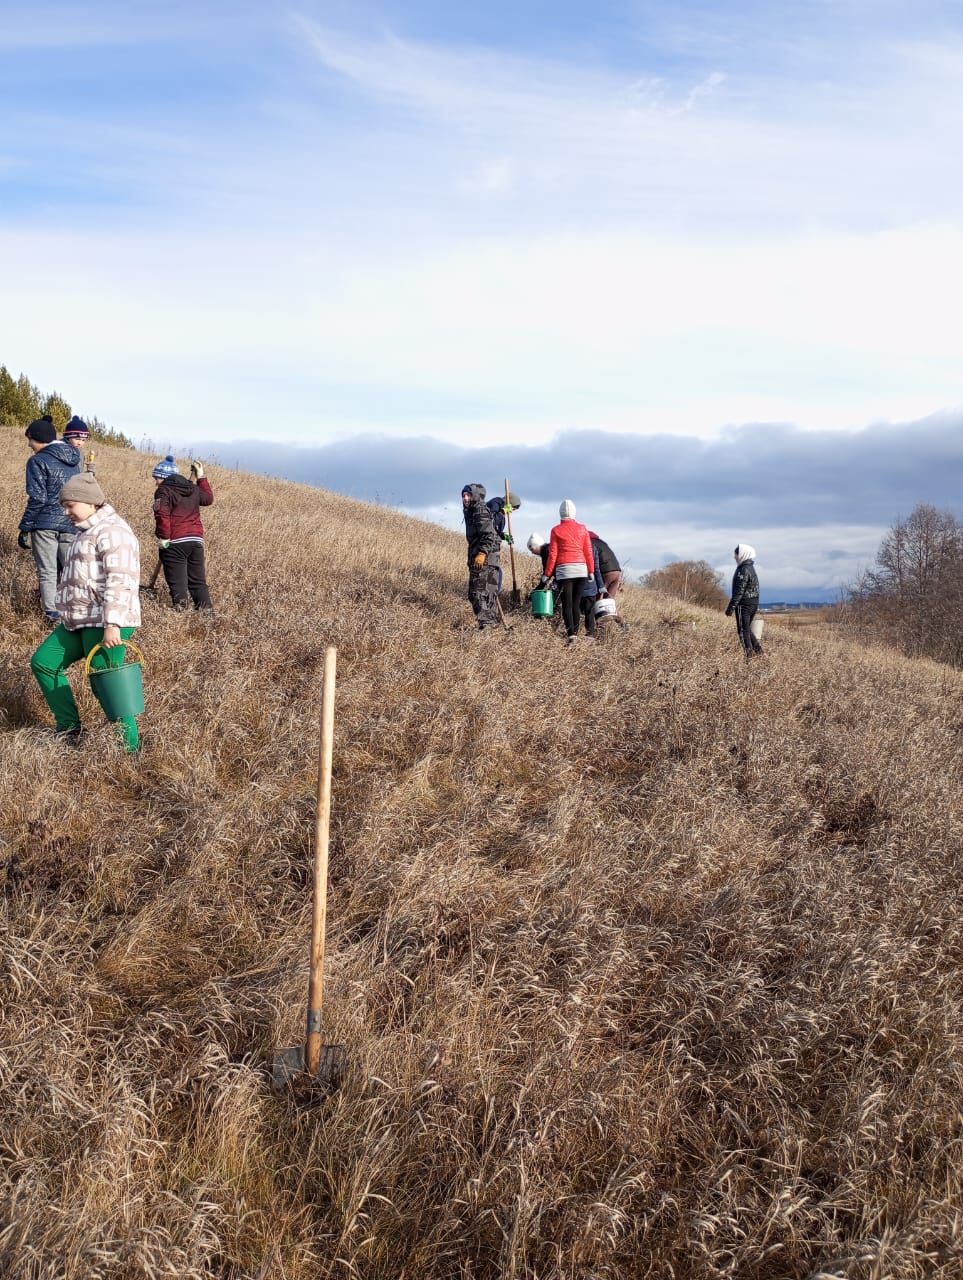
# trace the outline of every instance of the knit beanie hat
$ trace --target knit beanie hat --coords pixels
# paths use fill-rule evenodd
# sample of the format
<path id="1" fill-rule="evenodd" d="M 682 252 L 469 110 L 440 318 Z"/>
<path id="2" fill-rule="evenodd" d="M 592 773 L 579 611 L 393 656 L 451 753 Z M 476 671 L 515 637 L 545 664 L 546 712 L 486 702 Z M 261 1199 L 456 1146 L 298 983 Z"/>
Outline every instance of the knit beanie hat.
<path id="1" fill-rule="evenodd" d="M 521 499 L 515 493 L 509 492 L 508 497 L 508 503 L 512 508 L 514 510 L 520 508 L 521 504 Z"/>
<path id="2" fill-rule="evenodd" d="M 735 548 L 735 554 L 737 563 L 741 564 L 753 559 L 754 561 L 756 553 L 754 548 L 748 544 L 744 543 L 738 543 Z"/>
<path id="3" fill-rule="evenodd" d="M 461 490 L 462 496 L 467 495 L 472 496 L 472 489 L 478 489 L 480 498 L 484 501 L 486 495 L 486 491 L 484 485 L 478 484 L 465 484 Z"/>
<path id="4" fill-rule="evenodd" d="M 48 444 L 56 440 L 57 433 L 54 424 L 47 418 L 41 418 L 30 423 L 25 432 L 25 437 L 37 443 Z"/>
<path id="5" fill-rule="evenodd" d="M 106 501 L 105 495 L 92 472 L 81 472 L 68 480 L 63 486 L 60 492 L 60 502 L 75 501 L 88 503 L 96 506 L 102 504 Z"/>
<path id="6" fill-rule="evenodd" d="M 561 502 L 559 509 L 559 514 L 561 519 L 574 518 L 576 514 L 576 507 L 573 501 L 566 499 Z"/>
<path id="7" fill-rule="evenodd" d="M 164 479 L 178 474 L 173 455 L 168 455 L 154 467 L 151 474 L 153 478 Z"/>
<path id="8" fill-rule="evenodd" d="M 90 433 L 87 424 L 80 418 L 74 414 L 64 429 L 63 438 L 68 439 L 74 438 L 79 439 L 87 439 Z"/>
<path id="9" fill-rule="evenodd" d="M 547 540 L 540 534 L 534 533 L 528 538 L 527 545 L 528 548 L 533 554 L 537 554 L 545 544 Z"/>

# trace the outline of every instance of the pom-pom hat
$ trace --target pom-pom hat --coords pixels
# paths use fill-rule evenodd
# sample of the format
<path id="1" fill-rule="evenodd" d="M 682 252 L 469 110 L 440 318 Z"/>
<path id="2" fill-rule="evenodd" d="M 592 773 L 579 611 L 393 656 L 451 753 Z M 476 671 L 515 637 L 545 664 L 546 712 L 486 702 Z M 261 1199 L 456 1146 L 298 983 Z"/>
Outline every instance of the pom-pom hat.
<path id="1" fill-rule="evenodd" d="M 158 479 L 165 479 L 178 474 L 173 455 L 167 455 L 164 459 L 156 464 L 151 473 L 153 478 Z"/>

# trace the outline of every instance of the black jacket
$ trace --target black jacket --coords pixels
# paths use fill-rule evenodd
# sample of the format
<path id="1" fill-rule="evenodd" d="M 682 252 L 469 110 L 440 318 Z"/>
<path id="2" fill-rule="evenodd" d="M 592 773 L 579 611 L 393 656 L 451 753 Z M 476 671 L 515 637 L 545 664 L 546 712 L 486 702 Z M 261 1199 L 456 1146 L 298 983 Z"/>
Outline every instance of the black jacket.
<path id="1" fill-rule="evenodd" d="M 597 535 L 590 532 L 590 537 L 597 549 L 599 569 L 603 575 L 615 572 L 621 572 L 621 566 L 614 553 L 607 543 Z"/>
<path id="2" fill-rule="evenodd" d="M 499 552 L 500 540 L 494 526 L 491 512 L 485 504 L 485 489 L 479 485 L 470 485 L 471 499 L 464 511 L 469 567 L 479 552 L 486 553 L 488 565 L 496 567 L 499 563 Z"/>
<path id="3" fill-rule="evenodd" d="M 746 605 L 758 604 L 760 589 L 758 579 L 752 559 L 737 565 L 733 576 L 732 591 L 729 606 L 730 610 L 741 604 Z"/>

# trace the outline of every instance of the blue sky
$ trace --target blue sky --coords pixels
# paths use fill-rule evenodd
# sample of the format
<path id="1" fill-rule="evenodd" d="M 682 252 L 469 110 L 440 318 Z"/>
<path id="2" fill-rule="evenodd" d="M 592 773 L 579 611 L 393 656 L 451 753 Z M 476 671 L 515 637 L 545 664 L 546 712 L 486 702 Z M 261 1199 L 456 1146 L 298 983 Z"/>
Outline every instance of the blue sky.
<path id="1" fill-rule="evenodd" d="M 360 477 L 374 437 L 433 439 L 465 448 L 532 446 L 563 458 L 570 433 L 735 441 L 740 427 L 788 424 L 821 440 L 890 422 L 905 432 L 963 402 L 958 309 L 963 290 L 963 94 L 963 7 L 958 0 L 808 0 L 804 3 L 428 3 L 22 3 L 0 0 L 0 361 L 142 439 L 225 449 L 244 438 L 300 446 L 354 443 Z M 663 513 L 614 506 L 609 514 L 639 564 L 697 551 L 722 566 L 736 537 L 754 541 L 771 582 L 798 588 L 841 583 L 879 538 L 879 510 L 853 510 L 842 539 L 852 552 L 813 566 L 811 528 L 803 521 L 756 531 L 751 502 L 712 523 L 678 518 L 685 493 L 668 492 Z M 894 477 L 892 518 L 929 496 Z M 417 508 L 454 521 L 458 506 L 442 494 Z"/>

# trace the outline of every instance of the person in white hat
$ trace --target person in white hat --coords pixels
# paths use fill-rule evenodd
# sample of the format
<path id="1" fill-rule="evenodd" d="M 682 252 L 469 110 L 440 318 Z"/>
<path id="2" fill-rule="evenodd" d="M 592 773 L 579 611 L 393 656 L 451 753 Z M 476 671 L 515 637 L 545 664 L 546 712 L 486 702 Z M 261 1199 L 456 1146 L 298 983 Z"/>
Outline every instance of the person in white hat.
<path id="1" fill-rule="evenodd" d="M 575 519 L 576 507 L 570 499 L 564 499 L 559 507 L 560 521 L 551 531 L 549 552 L 541 585 L 554 575 L 557 584 L 568 643 L 573 644 L 577 637 L 581 616 L 580 604 L 582 593 L 594 564 L 594 554 L 588 529 Z"/>
<path id="2" fill-rule="evenodd" d="M 733 576 L 731 596 L 725 612 L 727 617 L 735 615 L 738 635 L 748 659 L 763 652 L 761 644 L 751 629 L 759 605 L 760 587 L 754 564 L 755 549 L 747 543 L 738 543 L 733 552 L 736 568 Z"/>

